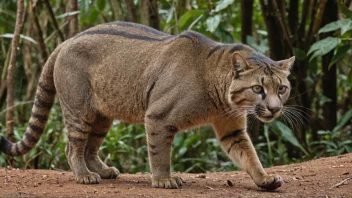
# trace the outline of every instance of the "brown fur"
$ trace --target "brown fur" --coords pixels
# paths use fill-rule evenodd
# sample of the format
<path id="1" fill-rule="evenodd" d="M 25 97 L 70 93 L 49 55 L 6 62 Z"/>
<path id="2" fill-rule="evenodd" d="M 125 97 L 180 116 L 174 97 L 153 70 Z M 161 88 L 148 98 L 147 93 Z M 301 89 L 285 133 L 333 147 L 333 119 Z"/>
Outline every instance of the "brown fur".
<path id="1" fill-rule="evenodd" d="M 177 132 L 193 127 L 206 124 L 212 125 L 223 148 L 234 162 L 247 171 L 257 185 L 271 190 L 281 186 L 282 180 L 279 176 L 266 174 L 259 161 L 252 144 L 246 132 L 246 114 L 255 114 L 258 119 L 267 122 L 278 116 L 283 105 L 288 98 L 290 86 L 287 77 L 294 58 L 278 62 L 273 61 L 249 47 L 241 44 L 227 45 L 217 43 L 195 32 L 188 31 L 174 37 L 144 26 L 130 23 L 114 22 L 93 27 L 65 42 L 55 50 L 46 64 L 40 78 L 37 95 L 28 127 L 23 139 L 19 143 L 13 144 L 1 137 L 0 150 L 9 155 L 22 155 L 34 147 L 43 131 L 56 91 L 61 103 L 68 135 L 66 154 L 70 165 L 76 177 L 77 182 L 86 184 L 99 183 L 102 178 L 116 178 L 119 173 L 117 169 L 104 164 L 98 156 L 97 152 L 114 119 L 122 120 L 126 122 L 145 124 L 152 175 L 152 187 L 177 188 L 182 184 L 181 178 L 172 178 L 170 174 L 170 154 L 173 138 Z M 283 84 L 289 90 L 285 94 L 278 94 L 278 86 Z M 257 84 L 264 88 L 263 93 L 254 93 L 253 88 Z"/>

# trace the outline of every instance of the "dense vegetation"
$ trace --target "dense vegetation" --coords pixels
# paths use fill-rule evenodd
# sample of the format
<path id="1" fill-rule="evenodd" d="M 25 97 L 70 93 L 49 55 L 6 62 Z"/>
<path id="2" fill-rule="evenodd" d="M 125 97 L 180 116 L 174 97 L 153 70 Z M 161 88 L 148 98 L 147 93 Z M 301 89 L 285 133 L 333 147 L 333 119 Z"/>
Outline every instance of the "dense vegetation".
<path id="1" fill-rule="evenodd" d="M 352 99 L 352 76 L 351 57 L 352 13 L 349 9 L 351 1 L 323 0 L 241 0 L 159 0 L 78 0 L 27 0 L 24 5 L 24 24 L 22 28 L 15 69 L 15 127 L 13 140 L 19 140 L 25 130 L 30 114 L 35 89 L 41 69 L 49 55 L 58 45 L 78 32 L 101 23 L 118 20 L 142 23 L 171 34 L 176 34 L 186 30 L 197 31 L 217 41 L 225 43 L 243 42 L 276 60 L 288 58 L 294 54 L 297 60 L 291 74 L 291 80 L 293 88 L 286 115 L 280 120 L 264 125 L 255 120 L 249 120 L 249 130 L 257 151 L 264 166 L 269 166 L 352 152 Z M 236 168 L 220 148 L 210 127 L 203 127 L 184 133 L 180 133 L 175 137 L 172 156 L 174 171 L 196 172 L 232 170 Z M 100 152 L 107 163 L 115 166 L 123 172 L 149 172 L 144 126 L 140 125 L 133 125 L 115 121 Z M 22 168 L 69 169 L 64 153 L 66 138 L 59 102 L 57 101 L 53 108 L 44 134 L 37 147 L 25 156 L 15 158 L 15 163 L 4 155 L 0 155 L 0 166 L 5 166 L 8 162 Z M 2 135 L 10 137 L 5 127 L 6 97 L 6 79 L 11 51 L 11 40 L 15 28 L 16 16 L 16 0 L 0 1 L 0 109 L 0 130 Z"/>

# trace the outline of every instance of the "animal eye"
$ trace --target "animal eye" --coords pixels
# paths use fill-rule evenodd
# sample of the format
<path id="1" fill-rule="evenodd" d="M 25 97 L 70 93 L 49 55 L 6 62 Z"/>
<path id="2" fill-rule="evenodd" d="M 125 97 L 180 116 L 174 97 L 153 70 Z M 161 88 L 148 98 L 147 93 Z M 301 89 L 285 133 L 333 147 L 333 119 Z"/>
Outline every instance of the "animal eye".
<path id="1" fill-rule="evenodd" d="M 282 95 L 283 94 L 286 92 L 287 88 L 286 86 L 279 86 L 278 91 L 278 93 Z"/>
<path id="2" fill-rule="evenodd" d="M 256 85 L 252 87 L 252 90 L 253 92 L 258 94 L 263 92 L 263 87 L 259 86 L 260 85 Z"/>

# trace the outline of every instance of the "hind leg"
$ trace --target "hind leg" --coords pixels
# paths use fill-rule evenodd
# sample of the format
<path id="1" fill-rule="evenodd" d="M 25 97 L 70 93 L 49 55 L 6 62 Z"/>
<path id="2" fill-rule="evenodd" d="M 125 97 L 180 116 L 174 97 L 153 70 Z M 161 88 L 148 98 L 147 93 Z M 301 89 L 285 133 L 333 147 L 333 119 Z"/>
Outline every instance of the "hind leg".
<path id="1" fill-rule="evenodd" d="M 106 179 L 115 179 L 119 174 L 119 170 L 114 167 L 109 167 L 102 161 L 98 155 L 98 153 L 99 149 L 102 144 L 107 133 L 111 126 L 112 122 L 113 121 L 105 117 L 99 116 L 97 116 L 96 120 L 92 125 L 92 130 L 90 134 L 89 133 L 88 141 L 85 148 L 85 159 L 88 169 L 99 174 L 101 178 Z"/>
<path id="2" fill-rule="evenodd" d="M 84 116 L 75 116 L 72 110 L 70 111 L 62 105 L 62 110 L 64 114 L 65 120 L 65 125 L 67 129 L 68 133 L 68 142 L 66 148 L 66 153 L 67 159 L 72 170 L 75 176 L 76 182 L 83 184 L 98 184 L 101 180 L 100 176 L 96 173 L 92 172 L 88 169 L 84 158 L 85 158 L 84 154 L 86 145 L 88 140 L 88 136 L 91 131 L 92 127 L 85 121 L 83 119 Z"/>

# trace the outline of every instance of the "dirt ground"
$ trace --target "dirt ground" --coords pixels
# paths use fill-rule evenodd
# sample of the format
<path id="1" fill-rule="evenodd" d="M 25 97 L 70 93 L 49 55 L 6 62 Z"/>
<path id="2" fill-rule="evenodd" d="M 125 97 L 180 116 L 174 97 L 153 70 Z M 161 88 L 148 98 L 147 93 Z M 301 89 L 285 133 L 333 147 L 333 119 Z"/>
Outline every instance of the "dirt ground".
<path id="1" fill-rule="evenodd" d="M 340 197 L 352 197 L 352 153 L 340 156 L 320 159 L 297 164 L 279 166 L 267 169 L 267 173 L 276 173 L 282 176 L 285 181 L 284 185 L 275 191 L 271 192 L 267 192 L 257 188 L 246 173 L 242 171 L 200 174 L 175 173 L 175 175 L 180 175 L 186 183 L 179 189 L 159 189 L 151 188 L 150 178 L 150 174 L 122 174 L 115 180 L 103 180 L 101 184 L 93 185 L 84 185 L 76 184 L 72 172 L 64 172 L 49 170 L 38 170 L 0 169 L 0 197 L 243 197 Z"/>

